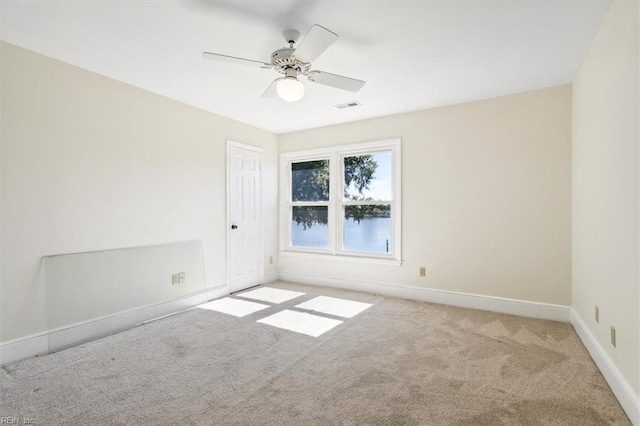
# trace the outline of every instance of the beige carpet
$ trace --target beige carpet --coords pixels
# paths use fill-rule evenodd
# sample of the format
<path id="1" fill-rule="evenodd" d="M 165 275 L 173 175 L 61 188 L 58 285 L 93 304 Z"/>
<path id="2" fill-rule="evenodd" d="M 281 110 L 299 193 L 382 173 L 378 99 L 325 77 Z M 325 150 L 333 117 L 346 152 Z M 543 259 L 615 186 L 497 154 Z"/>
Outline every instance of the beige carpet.
<path id="1" fill-rule="evenodd" d="M 279 283 L 270 286 L 305 292 L 303 296 L 241 318 L 198 308 L 50 355 L 24 360 L 4 366 L 0 373 L 0 415 L 32 418 L 37 424 L 259 425 L 263 424 L 374 425 L 626 425 L 630 423 L 570 324 L 547 321 L 316 287 Z M 316 338 L 255 322 L 285 308 L 295 310 L 295 305 L 321 295 L 369 303 L 373 306 L 350 319 L 324 315 L 345 322 Z"/>

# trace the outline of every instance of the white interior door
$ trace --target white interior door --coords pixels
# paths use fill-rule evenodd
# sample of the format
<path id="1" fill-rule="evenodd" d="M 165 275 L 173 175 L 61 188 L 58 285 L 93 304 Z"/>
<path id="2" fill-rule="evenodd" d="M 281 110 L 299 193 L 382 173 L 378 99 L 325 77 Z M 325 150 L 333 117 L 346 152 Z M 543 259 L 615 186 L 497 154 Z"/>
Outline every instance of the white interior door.
<path id="1" fill-rule="evenodd" d="M 261 162 L 262 154 L 261 149 L 231 142 L 227 143 L 228 193 L 228 284 L 230 293 L 260 284 L 262 276 L 261 205 Z"/>

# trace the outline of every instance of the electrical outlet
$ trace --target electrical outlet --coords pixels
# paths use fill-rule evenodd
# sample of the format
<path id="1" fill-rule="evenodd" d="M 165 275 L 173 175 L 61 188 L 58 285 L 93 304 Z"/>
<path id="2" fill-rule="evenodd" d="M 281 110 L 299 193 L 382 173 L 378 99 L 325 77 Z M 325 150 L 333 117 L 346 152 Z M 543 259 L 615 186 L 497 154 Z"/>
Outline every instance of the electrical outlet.
<path id="1" fill-rule="evenodd" d="M 181 284 L 185 283 L 185 272 L 181 272 L 180 274 L 179 272 L 179 284 Z"/>
<path id="2" fill-rule="evenodd" d="M 269 263 L 272 264 L 273 264 L 273 256 L 270 256 L 269 259 Z"/>
<path id="3" fill-rule="evenodd" d="M 616 347 L 616 332 L 615 327 L 611 326 L 610 332 L 611 334 L 611 343 L 613 347 Z"/>
<path id="4" fill-rule="evenodd" d="M 424 277 L 426 276 L 426 267 L 420 267 L 419 270 L 419 276 Z"/>
<path id="5" fill-rule="evenodd" d="M 173 274 L 172 277 L 172 285 L 176 285 L 179 284 L 179 274 Z"/>
<path id="6" fill-rule="evenodd" d="M 595 320 L 598 324 L 599 322 L 599 308 L 596 304 L 595 306 L 594 313 Z"/>

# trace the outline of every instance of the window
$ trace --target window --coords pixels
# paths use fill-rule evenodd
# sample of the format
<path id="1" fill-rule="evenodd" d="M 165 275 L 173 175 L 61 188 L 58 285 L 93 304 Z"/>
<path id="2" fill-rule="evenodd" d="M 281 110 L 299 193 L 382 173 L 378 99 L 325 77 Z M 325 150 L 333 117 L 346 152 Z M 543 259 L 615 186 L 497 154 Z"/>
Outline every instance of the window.
<path id="1" fill-rule="evenodd" d="M 330 200 L 330 186 L 329 159 L 318 159 L 318 160 L 294 162 L 290 162 L 290 190 L 291 245 L 297 247 L 308 247 L 328 249 L 328 216 Z"/>
<path id="2" fill-rule="evenodd" d="M 400 139 L 361 144 L 341 146 L 318 150 L 286 153 L 281 155 L 282 208 L 281 249 L 288 252 L 300 252 L 330 255 L 387 259 L 400 261 Z"/>

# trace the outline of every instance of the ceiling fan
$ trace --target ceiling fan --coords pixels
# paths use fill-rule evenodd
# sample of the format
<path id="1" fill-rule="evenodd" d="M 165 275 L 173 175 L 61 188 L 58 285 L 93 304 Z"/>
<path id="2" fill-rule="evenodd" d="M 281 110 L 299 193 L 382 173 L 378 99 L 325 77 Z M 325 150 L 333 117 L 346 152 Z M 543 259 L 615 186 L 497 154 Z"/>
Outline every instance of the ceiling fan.
<path id="1" fill-rule="evenodd" d="M 337 40 L 338 35 L 323 27 L 315 24 L 298 45 L 294 47 L 301 34 L 295 30 L 287 30 L 282 33 L 289 46 L 277 50 L 272 53 L 270 63 L 210 52 L 203 52 L 203 58 L 208 59 L 228 61 L 256 66 L 265 69 L 272 69 L 285 76 L 275 79 L 262 95 L 263 99 L 278 96 L 286 101 L 293 102 L 303 98 L 305 87 L 298 79 L 299 74 L 305 76 L 312 82 L 357 93 L 364 85 L 365 81 L 317 70 L 311 70 L 311 62 L 321 55 L 327 48 Z"/>

